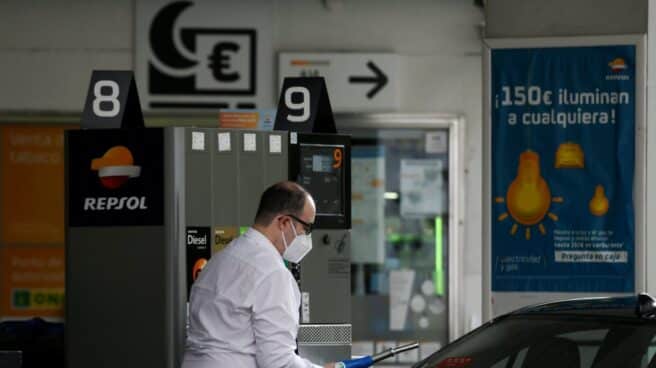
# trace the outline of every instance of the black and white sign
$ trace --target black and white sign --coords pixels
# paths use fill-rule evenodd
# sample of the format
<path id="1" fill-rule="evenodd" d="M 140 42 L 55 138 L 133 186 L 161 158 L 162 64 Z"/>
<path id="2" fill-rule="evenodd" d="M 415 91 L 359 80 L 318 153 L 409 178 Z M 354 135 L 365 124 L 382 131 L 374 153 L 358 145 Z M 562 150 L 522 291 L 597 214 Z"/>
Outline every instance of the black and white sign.
<path id="1" fill-rule="evenodd" d="M 272 91 L 273 65 L 271 2 L 266 0 L 250 0 L 231 3 L 228 7 L 224 2 L 207 0 L 166 2 L 156 1 L 138 1 L 136 15 L 136 67 L 139 87 L 142 92 L 145 109 L 187 109 L 254 108 L 271 105 L 273 101 Z"/>
<path id="2" fill-rule="evenodd" d="M 146 129 L 112 129 L 70 130 L 66 132 L 66 153 L 68 204 L 68 226 L 156 226 L 163 225 L 163 180 L 164 176 L 163 159 L 163 131 L 160 127 Z"/>
<path id="3" fill-rule="evenodd" d="M 208 262 L 212 254 L 210 242 L 210 227 L 186 227 L 186 254 L 188 297 L 191 290 L 192 285 Z"/>
<path id="4" fill-rule="evenodd" d="M 337 133 L 329 98 L 324 79 L 323 77 L 298 77 L 296 78 L 285 78 L 279 99 L 278 108 L 275 121 L 274 130 L 279 130 L 312 133 Z"/>
<path id="5" fill-rule="evenodd" d="M 101 71 L 95 70 L 92 74 L 82 117 L 81 126 L 84 129 L 123 128 L 144 128 L 144 123 L 139 98 L 132 71 Z"/>
<path id="6" fill-rule="evenodd" d="M 385 53 L 281 53 L 279 57 L 279 79 L 281 86 L 284 77 L 314 77 L 321 76 L 325 78 L 333 109 L 336 112 L 396 111 L 399 107 L 399 85 L 398 78 L 400 61 L 398 55 Z"/>

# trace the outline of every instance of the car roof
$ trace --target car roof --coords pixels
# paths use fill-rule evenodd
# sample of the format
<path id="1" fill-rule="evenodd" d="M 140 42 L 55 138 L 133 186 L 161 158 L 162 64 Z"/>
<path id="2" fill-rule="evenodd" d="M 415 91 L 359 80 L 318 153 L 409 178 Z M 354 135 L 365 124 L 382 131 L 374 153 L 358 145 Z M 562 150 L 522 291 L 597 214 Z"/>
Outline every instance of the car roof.
<path id="1" fill-rule="evenodd" d="M 615 297 L 581 298 L 562 301 L 552 302 L 525 307 L 510 313 L 506 316 L 531 315 L 566 315 L 589 316 L 599 316 L 629 318 L 642 319 L 653 319 L 653 309 L 646 310 L 644 309 L 638 309 L 640 305 L 644 306 L 648 304 L 651 308 L 656 301 L 646 294 L 641 294 L 637 296 Z"/>

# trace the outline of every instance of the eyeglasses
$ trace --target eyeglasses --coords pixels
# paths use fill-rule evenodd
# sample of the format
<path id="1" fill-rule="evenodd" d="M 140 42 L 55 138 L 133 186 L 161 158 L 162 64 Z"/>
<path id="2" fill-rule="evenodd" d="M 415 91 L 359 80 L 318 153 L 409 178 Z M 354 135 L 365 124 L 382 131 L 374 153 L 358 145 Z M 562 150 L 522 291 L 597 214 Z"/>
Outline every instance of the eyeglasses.
<path id="1" fill-rule="evenodd" d="M 302 220 L 294 215 L 290 214 L 285 214 L 301 224 L 303 227 L 306 235 L 310 235 L 313 229 L 314 223 L 309 223 Z"/>

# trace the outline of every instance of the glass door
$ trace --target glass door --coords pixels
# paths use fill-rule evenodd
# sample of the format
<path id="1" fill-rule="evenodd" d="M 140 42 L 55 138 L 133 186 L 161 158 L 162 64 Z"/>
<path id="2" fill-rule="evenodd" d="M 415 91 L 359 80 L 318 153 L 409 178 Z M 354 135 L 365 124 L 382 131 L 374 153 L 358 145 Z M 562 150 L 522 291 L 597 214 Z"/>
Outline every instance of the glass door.
<path id="1" fill-rule="evenodd" d="M 352 235 L 351 239 L 353 355 L 366 355 L 414 340 L 421 341 L 421 348 L 404 354 L 386 364 L 398 366 L 411 365 L 449 342 L 450 294 L 449 278 L 450 220 L 450 125 L 411 125 L 398 118 L 398 124 L 384 124 L 362 117 L 359 125 L 357 116 L 349 119 L 352 123 L 338 122 L 339 133 L 352 134 Z"/>

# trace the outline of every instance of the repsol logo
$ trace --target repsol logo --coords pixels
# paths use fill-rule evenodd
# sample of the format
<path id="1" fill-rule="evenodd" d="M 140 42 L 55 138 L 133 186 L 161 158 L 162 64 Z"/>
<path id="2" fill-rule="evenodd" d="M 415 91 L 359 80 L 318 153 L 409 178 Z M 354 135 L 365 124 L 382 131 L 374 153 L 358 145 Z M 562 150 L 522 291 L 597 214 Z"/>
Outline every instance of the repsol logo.
<path id="1" fill-rule="evenodd" d="M 187 236 L 187 245 L 207 245 L 208 240 L 206 235 L 202 236 L 197 236 L 193 234 L 188 233 Z"/>
<path id="2" fill-rule="evenodd" d="M 134 196 L 132 197 L 87 197 L 84 201 L 84 211 L 98 211 L 121 210 L 125 209 L 130 210 L 147 210 L 146 198 L 145 196 L 139 197 Z"/>

